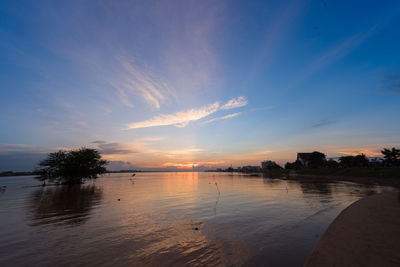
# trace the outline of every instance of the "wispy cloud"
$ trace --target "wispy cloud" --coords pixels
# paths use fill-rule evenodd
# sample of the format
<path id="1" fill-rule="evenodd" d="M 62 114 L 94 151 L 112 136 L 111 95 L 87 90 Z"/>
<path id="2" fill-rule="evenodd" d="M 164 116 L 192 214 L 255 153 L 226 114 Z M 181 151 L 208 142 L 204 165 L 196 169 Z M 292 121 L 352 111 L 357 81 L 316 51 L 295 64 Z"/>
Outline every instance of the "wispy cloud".
<path id="1" fill-rule="evenodd" d="M 162 164 L 162 167 L 172 167 L 180 169 L 189 169 L 193 167 L 193 166 L 195 167 L 198 165 L 194 163 L 175 163 L 167 162 Z"/>
<path id="2" fill-rule="evenodd" d="M 154 142 L 161 141 L 167 139 L 164 137 L 145 137 L 137 139 L 137 141 L 146 142 Z"/>
<path id="3" fill-rule="evenodd" d="M 382 91 L 400 94 L 400 73 L 392 73 L 390 74 L 386 74 L 382 76 L 381 80 L 381 84 L 380 88 Z"/>
<path id="4" fill-rule="evenodd" d="M 380 151 L 376 151 L 368 149 L 359 149 L 361 150 L 344 151 L 342 151 L 338 152 L 338 153 L 346 155 L 355 156 L 361 154 L 365 154 L 366 156 L 373 157 L 379 157 L 383 156 L 381 152 Z"/>
<path id="5" fill-rule="evenodd" d="M 107 143 L 107 141 L 101 140 L 95 140 L 97 141 L 93 141 L 90 143 L 97 144 L 103 144 Z"/>
<path id="6" fill-rule="evenodd" d="M 44 147 L 32 145 L 24 144 L 6 144 L 2 143 L 4 144 L 0 144 L 0 154 L 12 154 L 16 153 L 31 154 L 44 154 L 52 152 L 59 150 L 68 150 L 72 148 L 58 147 Z"/>
<path id="7" fill-rule="evenodd" d="M 140 143 L 133 143 L 135 142 L 127 143 L 114 142 L 112 143 L 99 143 L 98 146 L 99 152 L 106 155 L 109 154 L 129 154 L 143 152 L 143 151 L 142 147 Z"/>
<path id="8" fill-rule="evenodd" d="M 229 119 L 240 115 L 244 112 L 236 112 L 238 113 L 227 114 L 229 115 L 214 118 L 206 121 L 203 123 L 209 123 L 214 122 L 220 120 Z"/>
<path id="9" fill-rule="evenodd" d="M 123 104 L 124 105 L 128 107 L 133 108 L 134 106 L 132 102 L 130 101 L 129 97 L 125 91 L 113 82 L 111 81 L 109 81 L 110 85 L 114 87 L 118 96 L 120 100 Z"/>
<path id="10" fill-rule="evenodd" d="M 215 43 L 223 29 L 221 21 L 229 10 L 224 2 L 192 1 L 175 2 L 161 1 L 137 3 L 133 2 L 103 1 L 92 3 L 68 1 L 62 6 L 50 3 L 38 7 L 42 25 L 41 30 L 44 37 L 41 44 L 74 64 L 74 69 L 80 69 L 91 82 L 92 88 L 80 82 L 85 90 L 90 90 L 100 99 L 110 105 L 115 103 L 117 108 L 112 107 L 116 113 L 121 104 L 129 108 L 141 108 L 142 102 L 156 110 L 175 101 L 184 101 L 200 92 L 218 90 L 223 66 L 215 47 Z M 59 82 L 59 77 L 47 68 L 41 67 L 44 74 L 51 81 Z M 100 21 L 93 15 L 97 12 L 103 17 Z M 36 68 L 44 64 L 36 64 Z M 60 31 L 54 31 L 55 27 Z"/>
<path id="11" fill-rule="evenodd" d="M 183 101 L 197 91 L 209 90 L 218 83 L 219 77 L 218 73 L 219 65 L 218 54 L 214 52 L 213 39 L 217 33 L 220 17 L 224 9 L 224 4 L 220 3 L 209 4 L 201 2 L 182 2 L 177 4 L 160 1 L 155 3 L 139 5 L 133 3 L 125 4 L 111 2 L 102 4 L 106 18 L 114 22 L 113 32 L 108 34 L 108 40 L 103 40 L 110 49 L 115 58 L 106 61 L 112 63 L 113 69 L 110 75 L 106 73 L 109 84 L 115 89 L 116 95 L 126 107 L 138 106 L 136 101 L 143 101 L 154 109 L 159 109 L 170 101 Z M 131 24 L 118 24 L 122 20 L 114 15 L 124 16 Z M 120 38 L 115 38 L 118 34 L 127 36 Z M 101 54 L 97 57 L 104 58 L 108 56 Z M 120 39 L 130 42 L 122 43 Z"/>
<path id="12" fill-rule="evenodd" d="M 248 102 L 246 98 L 242 96 L 238 96 L 240 97 L 230 99 L 227 103 L 222 106 L 221 109 L 225 110 L 237 108 L 245 106 L 249 103 Z"/>
<path id="13" fill-rule="evenodd" d="M 146 128 L 148 127 L 161 126 L 174 125 L 178 127 L 184 127 L 192 121 L 196 121 L 200 119 L 204 118 L 217 111 L 220 105 L 218 101 L 214 103 L 198 109 L 192 109 L 185 111 L 178 112 L 173 114 L 162 114 L 145 121 L 140 122 L 132 123 L 128 125 L 128 129 Z"/>
<path id="14" fill-rule="evenodd" d="M 265 72 L 267 68 L 271 66 L 281 51 L 283 42 L 284 42 L 298 23 L 296 21 L 306 6 L 305 1 L 294 0 L 290 1 L 286 1 L 284 7 L 276 12 L 275 11 L 270 19 L 270 22 L 265 29 L 264 37 L 259 46 L 259 50 L 255 52 L 255 57 L 252 65 L 248 72 L 246 81 L 251 83 L 261 71 Z"/>
<path id="15" fill-rule="evenodd" d="M 138 168 L 131 163 L 132 162 L 124 161 L 109 161 L 109 163 L 107 165 L 107 169 L 112 170 L 124 170 L 131 169 L 135 169 Z"/>
<path id="16" fill-rule="evenodd" d="M 213 118 L 204 122 L 205 124 L 220 120 L 228 119 L 236 117 L 240 115 L 246 114 L 258 111 L 265 110 L 269 110 L 275 108 L 275 106 L 264 106 L 266 107 L 255 108 L 240 112 L 238 112 L 219 117 Z M 232 100 L 228 101 L 229 102 Z M 247 100 L 246 103 L 247 105 Z"/>
<path id="17" fill-rule="evenodd" d="M 322 120 L 312 125 L 311 127 L 315 128 L 319 128 L 322 127 L 336 123 L 336 121 L 332 120 Z"/>
<path id="18" fill-rule="evenodd" d="M 220 25 L 220 20 L 226 11 L 226 4 L 222 1 L 215 2 L 199 1 L 190 2 L 185 1 L 181 2 L 176 6 L 167 1 L 159 1 L 155 6 L 157 16 L 155 19 L 160 28 L 163 33 L 162 36 L 168 36 L 165 40 L 160 55 L 161 66 L 165 69 L 173 87 L 183 99 L 191 95 L 195 92 L 209 90 L 219 83 L 220 76 L 218 74 L 220 67 L 219 58 L 214 47 L 215 38 L 218 38 Z"/>
<path id="19" fill-rule="evenodd" d="M 173 150 L 169 150 L 165 151 L 166 154 L 171 155 L 189 155 L 204 152 L 207 150 L 203 148 L 193 147 L 187 147 L 189 148 L 185 148 Z"/>
<path id="20" fill-rule="evenodd" d="M 298 80 L 295 81 L 295 86 L 303 82 L 316 73 L 346 56 L 352 52 L 361 45 L 367 40 L 374 34 L 378 31 L 379 27 L 375 25 L 366 31 L 361 32 L 353 35 L 339 42 L 332 46 L 317 58 L 308 66 L 304 69 L 300 76 Z"/>
<path id="21" fill-rule="evenodd" d="M 51 150 L 50 149 L 43 147 L 36 146 L 24 144 L 0 144 L 0 154 L 7 153 L 21 153 L 19 152 L 28 153 L 47 153 Z"/>
<path id="22" fill-rule="evenodd" d="M 232 109 L 245 106 L 249 102 L 243 97 L 239 97 L 228 100 L 228 102 L 221 106 L 219 101 L 212 104 L 207 105 L 197 109 L 193 109 L 182 111 L 172 114 L 162 114 L 154 117 L 148 120 L 132 123 L 127 125 L 127 129 L 134 129 L 151 127 L 160 126 L 164 126 L 173 125 L 179 127 L 186 127 L 190 122 L 199 120 L 204 118 L 220 110 Z M 234 115 L 229 115 L 225 119 L 232 117 L 240 115 L 238 114 Z M 216 118 L 214 121 L 219 119 Z"/>
<path id="23" fill-rule="evenodd" d="M 170 98 L 176 98 L 176 96 L 166 83 L 158 77 L 156 77 L 150 69 L 143 66 L 140 68 L 136 65 L 138 64 L 134 59 L 129 60 L 125 57 L 120 56 L 116 58 L 120 65 L 120 70 L 114 79 L 108 79 L 109 84 L 116 89 L 117 94 L 125 106 L 134 107 L 130 98 L 133 96 L 138 96 L 155 109 L 159 109 L 162 102 L 164 102 Z"/>

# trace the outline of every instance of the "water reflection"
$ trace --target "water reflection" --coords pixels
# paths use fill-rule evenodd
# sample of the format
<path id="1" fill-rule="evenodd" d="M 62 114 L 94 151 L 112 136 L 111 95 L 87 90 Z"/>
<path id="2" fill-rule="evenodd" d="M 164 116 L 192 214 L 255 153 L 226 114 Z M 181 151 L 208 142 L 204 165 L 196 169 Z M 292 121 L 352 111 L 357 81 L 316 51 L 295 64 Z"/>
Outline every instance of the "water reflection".
<path id="1" fill-rule="evenodd" d="M 284 174 L 279 170 L 268 170 L 264 172 L 263 171 L 262 176 L 264 178 L 283 178 L 284 176 Z"/>
<path id="2" fill-rule="evenodd" d="M 332 186 L 335 184 L 331 183 L 324 182 L 310 181 L 301 181 L 300 179 L 299 184 L 300 182 L 300 187 L 304 195 L 305 194 L 316 194 L 324 196 L 327 196 L 332 194 Z"/>
<path id="3" fill-rule="evenodd" d="M 102 197 L 102 190 L 93 185 L 73 185 L 69 186 L 61 186 L 40 188 L 33 192 L 30 198 L 31 205 L 30 209 L 32 222 L 31 225 L 34 226 L 46 224 L 77 225 L 84 223 L 90 216 L 90 212 L 94 206 L 98 205 Z"/>
<path id="4" fill-rule="evenodd" d="M 4 194 L 5 192 L 7 187 L 5 186 L 0 186 L 0 195 Z"/>
<path id="5" fill-rule="evenodd" d="M 303 181 L 249 176 L 240 174 L 212 173 L 140 173 L 133 178 L 128 174 L 114 174 L 97 179 L 94 185 L 43 187 L 28 187 L 31 177 L 14 179 L 4 183 L 8 189 L 0 199 L 0 266 L 24 266 L 28 264 L 36 266 L 111 266 L 243 266 L 301 266 L 327 227 L 343 209 L 372 190 L 376 192 L 387 190 L 381 187 L 359 185 L 347 182 Z"/>
<path id="6" fill-rule="evenodd" d="M 217 207 L 220 200 L 220 192 L 217 196 L 217 197 L 214 207 L 214 215 L 217 215 Z"/>
<path id="7" fill-rule="evenodd" d="M 282 184 L 284 182 L 280 179 L 276 179 L 268 177 L 265 177 L 264 175 L 263 179 L 263 183 L 266 185 L 270 186 L 274 186 Z"/>

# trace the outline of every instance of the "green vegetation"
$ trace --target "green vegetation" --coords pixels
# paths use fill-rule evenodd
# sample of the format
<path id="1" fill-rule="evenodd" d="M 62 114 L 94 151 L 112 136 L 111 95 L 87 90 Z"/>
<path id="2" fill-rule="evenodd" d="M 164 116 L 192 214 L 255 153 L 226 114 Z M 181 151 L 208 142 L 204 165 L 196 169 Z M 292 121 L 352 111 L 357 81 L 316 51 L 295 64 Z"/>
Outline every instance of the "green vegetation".
<path id="1" fill-rule="evenodd" d="M 285 165 L 285 169 L 324 168 L 343 168 L 366 167 L 396 167 L 400 166 L 400 149 L 393 148 L 391 149 L 384 148 L 381 152 L 385 159 L 375 158 L 371 160 L 367 158 L 365 154 L 361 154 L 354 156 L 343 156 L 338 159 L 338 161 L 331 159 L 327 160 L 325 154 L 317 151 L 310 153 L 298 153 L 298 158 L 294 163 L 287 162 Z"/>
<path id="2" fill-rule="evenodd" d="M 98 175 L 106 172 L 106 168 L 104 167 L 107 163 L 107 161 L 101 159 L 99 152 L 94 149 L 82 148 L 78 150 L 66 151 L 61 151 L 50 153 L 46 159 L 41 161 L 35 173 L 37 175 L 36 180 L 54 182 L 65 184 L 78 184 L 82 183 L 87 179 L 95 179 Z"/>
<path id="3" fill-rule="evenodd" d="M 342 156 L 337 161 L 332 159 L 326 160 L 325 155 L 322 153 L 317 151 L 310 153 L 299 153 L 296 161 L 292 163 L 286 163 L 285 168 L 294 170 L 297 174 L 337 176 L 360 177 L 373 177 L 380 178 L 378 177 L 391 178 L 400 178 L 400 149 L 394 148 L 390 149 L 385 148 L 381 151 L 384 157 L 371 159 L 367 158 L 363 153 L 355 156 Z"/>
<path id="4" fill-rule="evenodd" d="M 368 167 L 369 165 L 369 161 L 367 157 L 363 154 L 358 154 L 360 155 L 352 156 L 344 156 L 339 158 L 339 167 L 349 168 L 354 167 Z"/>
<path id="5" fill-rule="evenodd" d="M 380 152 L 384 155 L 385 161 L 389 166 L 400 166 L 400 149 L 393 148 L 391 149 L 387 149 L 385 148 Z"/>

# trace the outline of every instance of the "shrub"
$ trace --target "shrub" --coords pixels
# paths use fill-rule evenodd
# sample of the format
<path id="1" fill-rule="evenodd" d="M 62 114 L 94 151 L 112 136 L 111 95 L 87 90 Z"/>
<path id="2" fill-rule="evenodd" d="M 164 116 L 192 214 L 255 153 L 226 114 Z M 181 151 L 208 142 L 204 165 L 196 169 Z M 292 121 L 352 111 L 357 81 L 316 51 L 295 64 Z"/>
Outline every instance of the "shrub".
<path id="1" fill-rule="evenodd" d="M 35 172 L 38 176 L 35 178 L 41 181 L 47 181 L 68 184 L 73 184 L 82 183 L 87 179 L 95 179 L 98 175 L 106 172 L 105 166 L 108 162 L 101 159 L 99 152 L 94 149 L 82 148 L 78 150 L 66 151 L 61 151 L 50 153 L 46 159 L 41 161 L 38 165 L 39 165 Z"/>

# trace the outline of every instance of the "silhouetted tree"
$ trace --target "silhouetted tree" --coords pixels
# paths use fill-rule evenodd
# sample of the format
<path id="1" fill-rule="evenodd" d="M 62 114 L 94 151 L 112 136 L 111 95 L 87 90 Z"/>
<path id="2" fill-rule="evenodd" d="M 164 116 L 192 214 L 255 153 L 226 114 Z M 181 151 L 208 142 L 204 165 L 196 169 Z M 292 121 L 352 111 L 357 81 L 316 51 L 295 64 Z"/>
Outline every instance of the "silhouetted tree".
<path id="1" fill-rule="evenodd" d="M 296 160 L 296 161 L 292 163 L 288 162 L 285 165 L 285 169 L 301 169 L 303 166 L 300 161 Z"/>
<path id="2" fill-rule="evenodd" d="M 315 151 L 311 153 L 308 160 L 308 167 L 313 168 L 321 168 L 326 166 L 326 158 L 325 154 L 322 153 L 317 151 Z"/>
<path id="3" fill-rule="evenodd" d="M 370 167 L 374 167 L 383 166 L 383 162 L 384 164 L 383 160 L 381 160 L 377 158 L 373 158 L 371 159 L 370 160 L 369 165 Z"/>
<path id="4" fill-rule="evenodd" d="M 390 166 L 400 166 L 400 149 L 393 148 L 391 149 L 384 148 L 381 152 L 384 156 L 385 160 L 385 163 Z"/>
<path id="5" fill-rule="evenodd" d="M 367 167 L 369 165 L 369 161 L 365 154 L 358 154 L 360 155 L 356 155 L 354 158 L 353 166 L 356 167 Z"/>
<path id="6" fill-rule="evenodd" d="M 326 164 L 328 168 L 337 168 L 339 167 L 339 163 L 335 160 L 331 159 L 329 159 Z"/>
<path id="7" fill-rule="evenodd" d="M 65 184 L 71 184 L 82 183 L 87 179 L 92 179 L 97 178 L 97 175 L 107 172 L 105 166 L 108 161 L 102 160 L 99 153 L 96 149 L 80 148 L 82 149 L 69 151 L 61 151 L 50 153 L 46 159 L 41 161 L 35 172 L 38 176 L 35 178 L 41 181 L 46 181 L 57 182 Z"/>
<path id="8" fill-rule="evenodd" d="M 345 167 L 343 168 L 360 167 L 365 167 L 369 166 L 369 161 L 365 154 L 358 154 L 360 155 L 352 156 L 344 156 L 339 158 L 340 166 Z"/>
<path id="9" fill-rule="evenodd" d="M 339 158 L 339 163 L 341 167 L 348 168 L 353 167 L 354 163 L 354 156 L 343 156 Z"/>
<path id="10" fill-rule="evenodd" d="M 282 169 L 282 167 L 275 162 L 273 161 L 265 161 L 263 162 L 262 163 L 262 169 L 265 170 L 278 169 Z"/>

